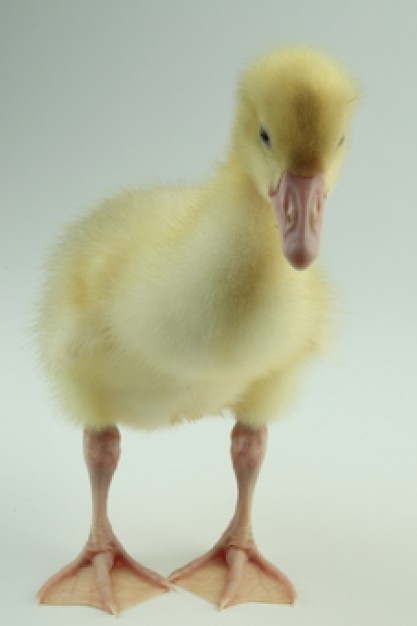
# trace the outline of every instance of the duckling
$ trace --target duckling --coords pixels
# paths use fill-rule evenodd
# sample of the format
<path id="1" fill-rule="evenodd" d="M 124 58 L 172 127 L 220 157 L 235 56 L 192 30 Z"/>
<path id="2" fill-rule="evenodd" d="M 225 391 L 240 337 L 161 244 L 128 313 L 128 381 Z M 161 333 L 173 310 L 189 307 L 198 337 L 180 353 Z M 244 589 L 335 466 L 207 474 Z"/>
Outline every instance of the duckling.
<path id="1" fill-rule="evenodd" d="M 274 50 L 255 61 L 243 75 L 239 88 L 230 148 L 224 161 L 204 184 L 187 187 L 162 187 L 127 192 L 107 201 L 70 227 L 51 258 L 38 323 L 42 358 L 64 412 L 84 428 L 84 452 L 91 483 L 93 508 L 91 532 L 79 556 L 45 583 L 37 596 L 42 604 L 89 604 L 113 613 L 179 584 L 223 608 L 244 601 L 294 603 L 295 589 L 286 576 L 258 552 L 251 526 L 252 495 L 265 452 L 268 423 L 286 412 L 294 396 L 303 366 L 323 347 L 329 324 L 329 289 L 320 269 L 313 263 L 318 254 L 326 198 L 334 184 L 345 153 L 349 124 L 357 96 L 355 84 L 340 66 L 321 53 L 305 48 Z M 219 413 L 230 409 L 237 419 L 231 434 L 231 454 L 238 490 L 236 510 L 223 535 L 210 551 L 165 578 L 132 559 L 113 532 L 107 513 L 107 495 L 120 453 L 119 425 L 152 430 Z"/>

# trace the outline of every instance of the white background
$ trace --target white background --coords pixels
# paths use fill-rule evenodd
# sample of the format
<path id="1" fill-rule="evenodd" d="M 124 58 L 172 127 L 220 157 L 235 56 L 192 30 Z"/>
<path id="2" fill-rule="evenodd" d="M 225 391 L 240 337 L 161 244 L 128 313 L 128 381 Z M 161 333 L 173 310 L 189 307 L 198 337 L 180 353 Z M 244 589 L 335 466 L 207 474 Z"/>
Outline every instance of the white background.
<path id="1" fill-rule="evenodd" d="M 0 2 L 1 125 L 0 134 L 1 298 L 0 620 L 4 625 L 109 624 L 109 616 L 90 608 L 36 607 L 34 594 L 43 580 L 78 553 L 89 527 L 89 487 L 81 453 L 81 432 L 56 413 L 38 366 L 29 331 L 47 252 L 66 223 L 103 197 L 126 187 L 157 182 L 193 182 L 202 179 L 225 153 L 233 112 L 236 77 L 253 56 L 273 45 L 302 42 L 322 47 L 344 63 L 358 79 L 363 95 L 354 123 L 350 153 L 338 186 L 328 203 L 321 258 L 339 294 L 338 336 L 332 357 L 312 367 L 294 413 L 271 428 L 268 453 L 256 493 L 254 520 L 259 546 L 294 581 L 300 597 L 296 606 L 241 605 L 219 614 L 211 605 L 182 591 L 151 600 L 122 614 L 122 624 L 254 624 L 290 626 L 411 626 L 417 622 L 417 460 L 416 321 L 417 317 L 416 86 L 416 9 L 413 0 L 330 2 L 326 0 L 259 1 L 125 0 L 4 0 Z M 235 488 L 228 452 L 231 421 L 212 419 L 151 435 L 124 431 L 122 460 L 112 488 L 110 508 L 114 528 L 134 556 L 164 575 L 206 550 L 222 532 L 234 506 Z"/>

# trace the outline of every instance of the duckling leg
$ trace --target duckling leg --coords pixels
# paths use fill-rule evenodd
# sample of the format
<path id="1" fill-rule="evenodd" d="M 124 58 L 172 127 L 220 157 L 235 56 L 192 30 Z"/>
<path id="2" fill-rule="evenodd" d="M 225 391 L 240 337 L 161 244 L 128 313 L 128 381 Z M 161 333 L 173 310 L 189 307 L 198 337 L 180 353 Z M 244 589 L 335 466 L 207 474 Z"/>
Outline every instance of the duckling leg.
<path id="1" fill-rule="evenodd" d="M 221 608 L 248 601 L 272 603 L 293 603 L 295 599 L 295 591 L 287 577 L 261 555 L 257 548 L 253 537 L 250 518 L 254 487 L 265 454 L 267 431 L 265 427 L 254 430 L 237 423 L 232 432 L 231 454 L 238 487 L 238 496 L 236 510 L 231 522 L 217 544 L 206 554 L 173 573 L 170 577 L 171 581 L 217 604 Z"/>
<path id="2" fill-rule="evenodd" d="M 49 579 L 38 592 L 38 599 L 41 604 L 62 605 L 85 605 L 97 607 L 114 614 L 126 608 L 170 589 L 169 581 L 141 565 L 131 558 L 115 536 L 110 525 L 107 514 L 107 500 L 110 484 L 120 456 L 120 435 L 117 428 L 113 427 L 101 431 L 86 429 L 84 433 L 84 454 L 91 482 L 93 510 L 91 531 L 86 544 L 77 558 Z"/>

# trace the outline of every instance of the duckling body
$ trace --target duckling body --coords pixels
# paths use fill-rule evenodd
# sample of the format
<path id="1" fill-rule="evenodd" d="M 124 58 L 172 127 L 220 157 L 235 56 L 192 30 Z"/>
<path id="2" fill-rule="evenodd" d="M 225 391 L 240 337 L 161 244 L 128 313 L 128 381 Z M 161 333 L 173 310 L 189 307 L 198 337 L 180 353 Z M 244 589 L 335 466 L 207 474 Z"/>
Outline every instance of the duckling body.
<path id="1" fill-rule="evenodd" d="M 107 426 L 122 422 L 141 429 L 167 426 L 182 419 L 193 419 L 213 414 L 242 402 L 256 382 L 277 373 L 278 379 L 293 361 L 303 362 L 319 346 L 326 326 L 327 311 L 325 284 L 316 266 L 300 274 L 283 260 L 271 206 L 255 193 L 246 193 L 224 194 L 224 181 L 230 174 L 222 169 L 215 181 L 201 187 L 180 189 L 166 188 L 127 193 L 100 206 L 94 213 L 73 226 L 51 262 L 53 279 L 48 285 L 42 313 L 42 344 L 46 363 L 70 414 L 87 426 Z M 276 416 L 275 406 L 266 413 L 263 407 L 244 414 L 248 424 L 261 425 Z"/>
<path id="2" fill-rule="evenodd" d="M 91 476 L 93 458 L 111 442 L 117 447 L 116 424 L 125 424 L 138 429 L 156 429 L 232 409 L 238 417 L 232 440 L 232 458 L 238 479 L 249 462 L 255 480 L 263 454 L 265 425 L 281 414 L 292 397 L 302 366 L 326 341 L 329 292 L 319 269 L 311 263 L 313 245 L 299 242 L 303 210 L 307 211 L 305 241 L 314 239 L 321 213 L 321 200 L 331 188 L 340 159 L 339 137 L 345 133 L 354 86 L 326 58 L 307 50 L 273 53 L 251 68 L 241 87 L 238 111 L 229 156 L 205 185 L 181 188 L 157 188 L 127 192 L 106 202 L 70 228 L 51 259 L 39 324 L 43 359 L 66 413 L 86 428 L 86 457 Z M 221 546 L 228 564 L 236 549 L 249 551 L 250 536 L 240 537 L 243 524 L 239 502 L 236 515 Z M 206 569 L 210 578 L 219 553 L 174 574 L 173 580 L 191 579 L 196 569 Z M 268 574 L 287 589 L 287 601 L 294 599 L 291 585 L 279 571 Z M 97 604 L 112 611 L 116 602 L 107 588 Z M 234 574 L 222 596 L 224 605 L 237 600 L 230 592 L 237 579 Z M 252 553 L 250 568 L 257 562 L 264 573 L 269 569 L 258 553 Z M 310 180 L 319 181 L 320 192 L 302 189 Z M 39 594 L 42 602 L 51 590 L 50 582 Z M 68 572 L 52 583 L 52 588 L 69 576 Z M 118 454 L 112 451 L 111 476 Z M 159 578 L 155 586 L 167 588 L 166 581 Z M 330 86 L 322 74 L 327 68 Z M 83 557 L 81 567 L 91 567 Z M 298 240 L 288 243 L 295 231 Z"/>

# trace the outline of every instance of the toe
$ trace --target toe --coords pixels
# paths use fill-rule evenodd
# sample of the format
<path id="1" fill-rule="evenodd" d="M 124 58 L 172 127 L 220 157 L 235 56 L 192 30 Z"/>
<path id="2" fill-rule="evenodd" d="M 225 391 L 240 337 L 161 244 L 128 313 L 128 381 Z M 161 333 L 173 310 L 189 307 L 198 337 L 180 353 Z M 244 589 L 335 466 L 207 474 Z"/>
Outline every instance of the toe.
<path id="1" fill-rule="evenodd" d="M 114 562 L 114 554 L 109 551 L 96 554 L 92 559 L 92 564 L 94 568 L 97 588 L 102 606 L 103 609 L 109 613 L 114 615 L 118 613 L 117 605 L 113 595 L 112 584 L 110 576 L 110 571 L 112 570 Z"/>
<path id="2" fill-rule="evenodd" d="M 229 567 L 226 583 L 222 597 L 219 604 L 219 608 L 223 609 L 230 605 L 236 596 L 240 587 L 244 571 L 244 569 L 248 559 L 244 550 L 232 547 L 227 550 L 226 556 L 226 560 Z"/>

